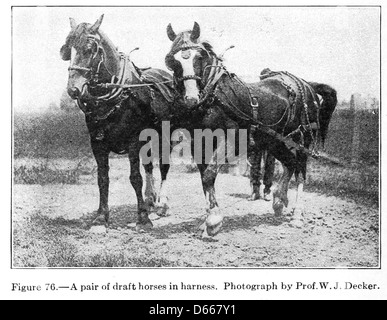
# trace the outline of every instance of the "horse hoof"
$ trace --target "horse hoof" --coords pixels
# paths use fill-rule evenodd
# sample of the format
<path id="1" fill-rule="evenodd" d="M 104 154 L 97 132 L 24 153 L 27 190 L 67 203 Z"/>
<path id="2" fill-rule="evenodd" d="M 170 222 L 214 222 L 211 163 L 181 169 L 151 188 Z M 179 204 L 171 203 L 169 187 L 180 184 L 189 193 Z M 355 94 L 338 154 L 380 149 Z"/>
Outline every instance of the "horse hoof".
<path id="1" fill-rule="evenodd" d="M 104 225 L 108 224 L 108 221 L 106 219 L 106 215 L 104 214 L 98 214 L 94 220 L 92 222 L 93 225 Z"/>
<path id="2" fill-rule="evenodd" d="M 147 222 L 149 223 L 143 224 L 137 223 L 136 226 L 136 231 L 140 233 L 142 232 L 146 232 L 151 230 L 153 228 L 153 224 L 151 222 Z"/>
<path id="3" fill-rule="evenodd" d="M 222 221 L 217 224 L 218 225 L 212 226 L 208 226 L 207 224 L 207 234 L 212 237 L 216 236 L 220 231 L 223 224 L 223 222 Z"/>
<path id="4" fill-rule="evenodd" d="M 166 197 L 165 199 L 161 199 L 157 204 L 156 209 L 156 214 L 160 217 L 167 217 L 169 212 L 169 209 L 168 200 Z"/>
<path id="5" fill-rule="evenodd" d="M 272 195 L 269 191 L 269 193 L 264 193 L 264 195 L 263 199 L 266 201 L 271 201 L 272 199 Z"/>
<path id="6" fill-rule="evenodd" d="M 259 193 L 254 193 L 250 196 L 249 201 L 255 201 L 260 199 L 260 197 Z"/>
<path id="7" fill-rule="evenodd" d="M 209 236 L 214 236 L 219 233 L 221 228 L 223 224 L 223 216 L 220 212 L 220 208 L 216 208 L 212 209 L 209 215 L 206 219 L 206 226 L 207 232 Z"/>
<path id="8" fill-rule="evenodd" d="M 203 223 L 197 228 L 196 235 L 197 236 L 201 238 L 203 238 L 207 236 L 208 235 L 207 231 L 207 227 L 205 222 Z"/>
<path id="9" fill-rule="evenodd" d="M 165 203 L 162 207 L 158 207 L 156 213 L 159 217 L 165 217 L 169 216 L 169 206 L 166 204 Z"/>
<path id="10" fill-rule="evenodd" d="M 151 208 L 155 207 L 155 201 L 153 197 L 147 197 L 145 200 L 145 204 L 147 208 Z"/>
<path id="11" fill-rule="evenodd" d="M 277 217 L 282 216 L 284 207 L 284 203 L 279 199 L 278 199 L 274 201 L 273 205 L 274 215 Z"/>

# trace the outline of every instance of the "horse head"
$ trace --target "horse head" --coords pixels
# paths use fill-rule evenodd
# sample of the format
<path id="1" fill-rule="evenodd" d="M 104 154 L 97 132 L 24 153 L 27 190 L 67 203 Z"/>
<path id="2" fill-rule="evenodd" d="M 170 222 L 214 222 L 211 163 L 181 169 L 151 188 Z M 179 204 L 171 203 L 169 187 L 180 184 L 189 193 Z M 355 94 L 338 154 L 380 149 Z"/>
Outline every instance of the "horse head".
<path id="1" fill-rule="evenodd" d="M 101 16 L 93 25 L 86 23 L 77 24 L 74 19 L 70 18 L 70 22 L 71 30 L 66 39 L 65 43 L 60 50 L 60 54 L 63 60 L 70 61 L 69 76 L 67 86 L 67 92 L 72 99 L 81 99 L 87 96 L 88 85 L 93 80 L 93 76 L 99 71 L 100 59 L 103 50 L 100 44 L 101 42 L 101 34 L 98 32 L 103 19 L 103 14 Z"/>
<path id="2" fill-rule="evenodd" d="M 173 71 L 175 80 L 176 88 L 179 93 L 184 99 L 185 104 L 190 108 L 198 105 L 201 95 L 206 83 L 207 78 L 216 55 L 213 51 L 211 45 L 207 42 L 200 41 L 200 26 L 195 22 L 192 30 L 184 31 L 176 35 L 170 23 L 167 28 L 167 34 L 169 38 L 173 43 L 170 51 L 167 55 L 165 59 L 166 64 L 169 70 Z"/>

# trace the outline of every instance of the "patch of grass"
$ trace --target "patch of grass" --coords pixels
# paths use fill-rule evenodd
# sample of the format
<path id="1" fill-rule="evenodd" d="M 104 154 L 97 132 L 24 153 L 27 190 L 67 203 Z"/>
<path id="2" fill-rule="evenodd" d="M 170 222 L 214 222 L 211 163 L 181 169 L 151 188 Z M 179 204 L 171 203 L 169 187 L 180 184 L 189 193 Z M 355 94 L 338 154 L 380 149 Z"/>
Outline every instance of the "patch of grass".
<path id="1" fill-rule="evenodd" d="M 307 179 L 305 186 L 305 191 L 320 192 L 327 195 L 351 199 L 355 201 L 377 206 L 379 201 L 379 171 L 377 166 L 362 166 L 343 168 L 335 166 L 321 165 L 314 161 L 312 161 L 308 168 Z"/>
<path id="2" fill-rule="evenodd" d="M 67 242 L 63 239 L 58 239 L 51 242 L 46 252 L 46 256 L 48 264 L 47 267 L 56 267 L 77 268 L 81 267 L 94 268 L 121 268 L 119 267 L 130 268 L 136 267 L 145 268 L 170 267 L 176 266 L 176 263 L 171 262 L 163 258 L 148 256 L 142 256 L 136 257 L 131 255 L 131 253 L 118 252 L 110 252 L 104 251 L 89 255 L 86 255 L 79 252 L 76 246 Z"/>
<path id="3" fill-rule="evenodd" d="M 75 267 L 81 264 L 78 254 L 78 250 L 76 246 L 72 244 L 65 242 L 62 238 L 55 239 L 50 243 L 50 244 L 46 251 L 47 267 Z"/>
<path id="4" fill-rule="evenodd" d="M 317 160 L 311 159 L 308 160 L 307 179 L 305 186 L 305 191 L 321 193 L 325 195 L 338 197 L 344 199 L 350 199 L 356 202 L 377 207 L 379 203 L 379 170 L 377 166 L 364 164 L 360 166 L 349 167 L 343 167 L 327 164 L 323 164 Z M 277 160 L 273 180 L 275 183 L 280 180 L 282 172 L 282 167 Z M 296 188 L 295 178 L 293 176 L 290 183 L 291 188 Z"/>
<path id="5" fill-rule="evenodd" d="M 114 253 L 103 252 L 94 255 L 90 257 L 84 266 L 91 267 L 128 267 L 154 268 L 159 267 L 172 267 L 177 265 L 163 258 L 147 256 L 139 257 L 134 257 L 128 256 L 123 253 Z"/>
<path id="6" fill-rule="evenodd" d="M 41 185 L 54 184 L 75 184 L 79 183 L 80 177 L 82 175 L 89 175 L 94 173 L 96 169 L 95 166 L 91 167 L 82 159 L 72 168 L 58 168 L 54 165 L 47 159 L 43 162 L 38 164 L 29 165 L 23 164 L 14 167 L 14 184 L 37 184 Z"/>
<path id="7" fill-rule="evenodd" d="M 84 117 L 81 113 L 68 113 L 60 111 L 56 112 L 32 113 L 14 113 L 14 130 L 13 134 L 14 154 L 14 158 L 39 158 L 49 156 L 53 158 L 63 158 L 72 159 L 77 158 L 85 154 L 92 155 L 90 145 L 90 139 L 85 122 Z"/>
<path id="8" fill-rule="evenodd" d="M 51 219 L 36 213 L 29 220 L 16 224 L 13 231 L 13 252 L 14 260 L 13 265 L 20 268 L 27 267 L 75 268 L 148 268 L 171 267 L 177 266 L 177 262 L 171 261 L 153 254 L 152 252 L 140 253 L 135 250 L 126 250 L 122 248 L 109 250 L 105 248 L 97 250 L 88 250 L 81 246 L 79 239 L 89 238 L 90 234 L 84 228 L 81 222 L 65 220 L 61 218 L 55 219 Z"/>
<path id="9" fill-rule="evenodd" d="M 64 169 L 60 170 L 56 169 L 54 170 L 50 168 L 43 164 L 38 165 L 30 168 L 24 165 L 14 169 L 14 180 L 15 184 L 38 184 L 42 185 L 58 183 L 56 184 L 74 184 L 78 183 L 80 175 L 79 171 L 72 169 Z"/>

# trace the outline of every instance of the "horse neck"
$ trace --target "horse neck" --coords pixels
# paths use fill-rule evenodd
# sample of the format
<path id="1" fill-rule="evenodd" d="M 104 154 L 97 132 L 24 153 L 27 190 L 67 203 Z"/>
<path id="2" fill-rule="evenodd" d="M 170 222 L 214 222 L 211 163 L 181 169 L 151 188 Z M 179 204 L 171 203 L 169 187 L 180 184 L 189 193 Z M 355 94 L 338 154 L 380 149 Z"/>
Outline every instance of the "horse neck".
<path id="1" fill-rule="evenodd" d="M 232 78 L 227 72 L 226 74 L 222 76 L 217 85 L 221 91 L 227 98 L 224 97 L 227 101 L 232 103 L 242 109 L 246 109 L 246 111 L 250 111 L 250 95 L 248 89 L 245 84 Z"/>
<path id="2" fill-rule="evenodd" d="M 108 71 L 113 75 L 114 75 L 118 76 L 120 69 L 120 55 L 117 49 L 113 44 L 109 38 L 104 34 L 104 33 L 100 32 L 99 33 L 101 37 L 101 45 L 104 51 L 105 57 L 105 65 Z"/>

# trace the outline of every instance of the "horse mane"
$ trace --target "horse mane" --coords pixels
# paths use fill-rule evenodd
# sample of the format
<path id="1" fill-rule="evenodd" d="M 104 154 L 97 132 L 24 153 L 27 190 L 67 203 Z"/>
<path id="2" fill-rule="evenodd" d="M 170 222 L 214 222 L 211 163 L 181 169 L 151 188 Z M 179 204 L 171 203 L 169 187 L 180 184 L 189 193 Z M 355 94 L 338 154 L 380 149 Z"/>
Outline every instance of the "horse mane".
<path id="1" fill-rule="evenodd" d="M 205 49 L 210 55 L 215 55 L 216 57 L 216 54 L 213 49 L 213 47 L 208 41 L 205 41 L 201 42 L 201 43 Z"/>

